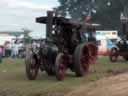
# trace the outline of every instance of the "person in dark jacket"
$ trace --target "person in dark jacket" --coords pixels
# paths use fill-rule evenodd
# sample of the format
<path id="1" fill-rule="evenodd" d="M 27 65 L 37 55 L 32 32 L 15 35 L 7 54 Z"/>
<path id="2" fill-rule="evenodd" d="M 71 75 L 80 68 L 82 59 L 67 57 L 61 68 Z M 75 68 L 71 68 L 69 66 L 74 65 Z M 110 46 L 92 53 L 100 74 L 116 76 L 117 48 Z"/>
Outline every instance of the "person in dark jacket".
<path id="1" fill-rule="evenodd" d="M 2 63 L 2 60 L 3 48 L 4 47 L 0 46 L 0 63 Z"/>

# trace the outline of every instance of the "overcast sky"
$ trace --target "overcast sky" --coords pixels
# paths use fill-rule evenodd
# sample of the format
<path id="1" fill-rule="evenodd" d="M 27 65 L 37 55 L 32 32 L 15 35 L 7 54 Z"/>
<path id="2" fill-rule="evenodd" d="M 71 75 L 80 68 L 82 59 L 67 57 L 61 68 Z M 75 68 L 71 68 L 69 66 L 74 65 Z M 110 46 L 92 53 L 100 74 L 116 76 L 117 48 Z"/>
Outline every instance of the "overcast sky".
<path id="1" fill-rule="evenodd" d="M 44 34 L 45 29 L 43 25 L 37 24 L 35 22 L 35 18 L 41 16 L 46 15 L 46 10 L 49 10 L 53 8 L 54 7 L 59 6 L 59 2 L 58 4 L 57 0 L 0 0 L 0 31 L 7 31 L 5 30 L 14 31 L 20 31 L 22 27 L 27 28 L 35 32 L 35 34 L 40 32 L 40 34 Z"/>

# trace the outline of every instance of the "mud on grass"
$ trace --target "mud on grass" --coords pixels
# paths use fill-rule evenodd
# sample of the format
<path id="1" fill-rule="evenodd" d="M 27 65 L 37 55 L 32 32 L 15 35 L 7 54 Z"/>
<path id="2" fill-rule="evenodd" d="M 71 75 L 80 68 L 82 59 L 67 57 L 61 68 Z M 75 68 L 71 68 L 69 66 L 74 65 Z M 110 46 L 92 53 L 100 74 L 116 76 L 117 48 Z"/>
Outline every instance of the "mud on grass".
<path id="1" fill-rule="evenodd" d="M 67 73 L 66 76 L 65 80 L 62 82 L 58 82 L 54 76 L 52 77 L 47 76 L 44 71 L 42 74 L 40 71 L 40 73 L 37 79 L 38 80 L 32 81 L 27 80 L 25 72 L 24 60 L 19 59 L 15 60 L 14 58 L 14 60 L 7 58 L 9 59 L 4 59 L 2 64 L 0 64 L 0 96 L 62 96 L 67 93 L 73 90 L 84 83 L 85 84 L 89 82 L 92 82 L 102 78 L 106 76 L 116 75 L 121 73 L 128 72 L 128 62 L 126 62 L 121 58 L 120 58 L 118 63 L 113 64 L 109 61 L 108 57 L 100 57 L 96 64 L 90 66 L 90 70 L 88 74 L 84 77 L 80 78 L 76 78 L 74 73 L 70 72 Z"/>

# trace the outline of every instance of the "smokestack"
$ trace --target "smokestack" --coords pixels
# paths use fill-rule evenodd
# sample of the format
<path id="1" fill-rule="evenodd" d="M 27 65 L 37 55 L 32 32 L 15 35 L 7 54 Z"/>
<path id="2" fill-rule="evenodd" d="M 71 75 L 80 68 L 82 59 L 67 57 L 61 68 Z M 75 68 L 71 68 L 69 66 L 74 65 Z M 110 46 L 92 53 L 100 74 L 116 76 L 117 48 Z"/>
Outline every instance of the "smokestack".
<path id="1" fill-rule="evenodd" d="M 52 34 L 53 24 L 53 12 L 51 11 L 47 11 L 47 18 L 46 31 L 46 36 L 50 38 L 51 38 Z"/>

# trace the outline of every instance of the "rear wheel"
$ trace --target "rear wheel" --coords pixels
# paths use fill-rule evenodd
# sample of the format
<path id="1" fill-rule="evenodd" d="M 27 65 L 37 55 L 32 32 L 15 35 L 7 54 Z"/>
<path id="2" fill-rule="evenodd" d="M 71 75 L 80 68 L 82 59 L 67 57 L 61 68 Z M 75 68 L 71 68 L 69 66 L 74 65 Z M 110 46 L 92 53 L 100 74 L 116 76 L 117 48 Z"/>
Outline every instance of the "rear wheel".
<path id="1" fill-rule="evenodd" d="M 94 64 L 97 58 L 97 53 L 98 49 L 96 45 L 97 44 L 91 43 L 89 43 L 88 46 L 90 54 L 90 58 L 89 56 L 90 60 L 89 59 L 90 62 L 88 63 Z"/>
<path id="2" fill-rule="evenodd" d="M 89 68 L 89 49 L 87 45 L 85 44 L 81 44 L 77 46 L 75 51 L 74 58 L 74 62 L 75 60 L 74 64 L 74 68 L 77 76 L 83 76 L 88 72 Z"/>
<path id="3" fill-rule="evenodd" d="M 64 80 L 66 68 L 65 69 L 65 65 L 64 61 L 65 63 L 64 58 L 64 54 L 63 53 L 59 53 L 56 58 L 55 67 L 55 71 L 57 80 L 61 81 Z"/>
<path id="4" fill-rule="evenodd" d="M 110 52 L 110 61 L 113 62 L 117 62 L 118 56 L 118 52 L 117 48 L 112 48 Z"/>
<path id="5" fill-rule="evenodd" d="M 29 80 L 35 80 L 38 74 L 39 70 L 38 59 L 36 55 L 30 51 L 29 45 L 28 47 L 27 45 L 26 52 L 26 56 L 25 60 L 26 68 L 26 73 Z"/>

